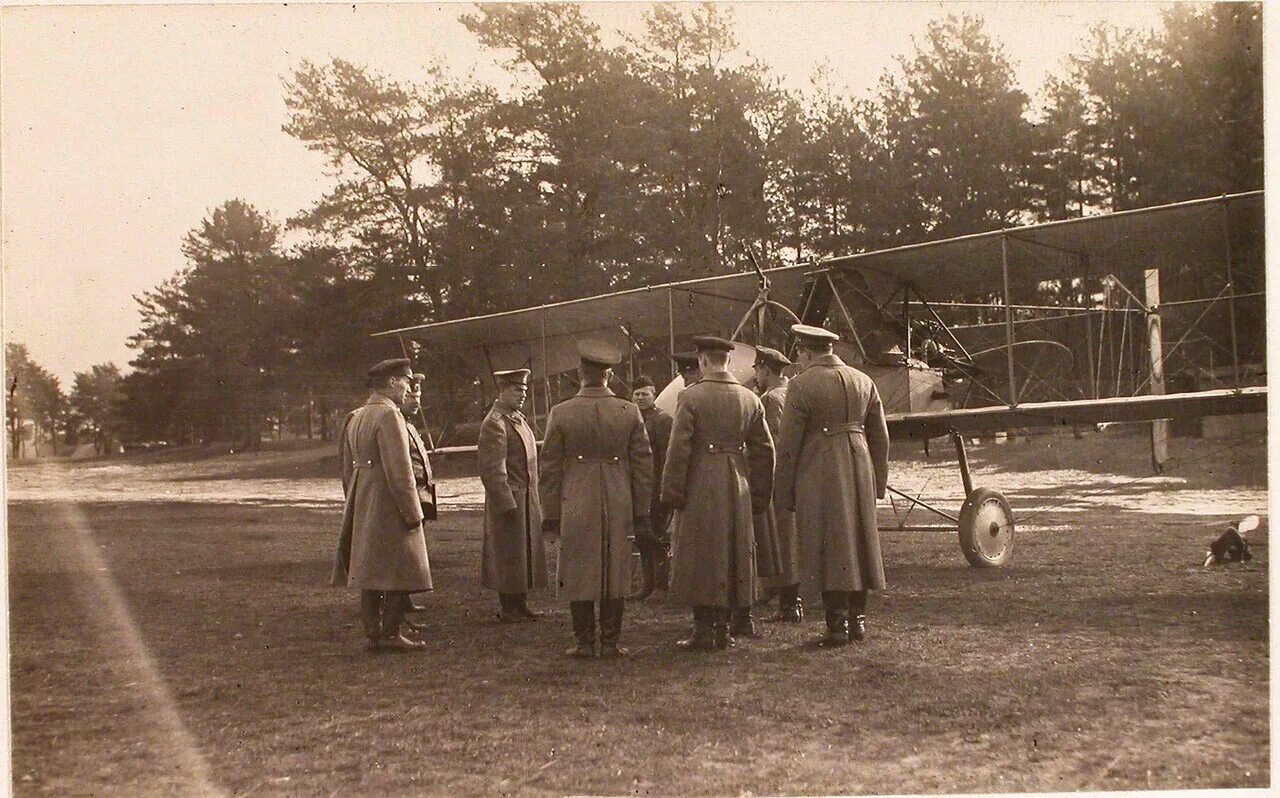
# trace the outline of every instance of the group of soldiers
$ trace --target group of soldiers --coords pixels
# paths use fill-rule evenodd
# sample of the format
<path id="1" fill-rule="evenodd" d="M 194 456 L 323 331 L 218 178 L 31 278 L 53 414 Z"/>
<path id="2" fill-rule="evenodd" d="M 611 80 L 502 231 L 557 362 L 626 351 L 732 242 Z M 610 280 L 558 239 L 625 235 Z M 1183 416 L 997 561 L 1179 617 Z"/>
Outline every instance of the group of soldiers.
<path id="1" fill-rule="evenodd" d="M 498 594 L 500 622 L 523 623 L 540 617 L 527 604 L 529 592 L 548 587 L 547 543 L 559 541 L 555 595 L 569 604 L 574 638 L 568 656 L 615 658 L 628 654 L 620 644 L 625 600 L 647 598 L 657 588 L 666 588 L 668 601 L 693 608 L 693 632 L 675 645 L 690 652 L 728 649 L 738 638 L 758 636 L 751 610 L 768 589 L 778 596 L 778 621 L 801 622 L 805 597 L 821 596 L 827 628 L 818 645 L 835 648 L 866 637 L 866 594 L 885 585 L 874 503 L 886 491 L 888 436 L 881 400 L 871 379 L 833 354 L 837 335 L 820 327 L 794 325 L 796 364 L 774 349 L 758 346 L 754 369 L 758 396 L 728 370 L 732 342 L 711 335 L 694 338 L 695 352 L 674 355 L 685 384 L 672 417 L 655 406 L 656 386 L 645 377 L 634 382 L 630 401 L 608 387 L 621 353 L 597 340 L 579 343 L 578 393 L 550 410 L 540 452 L 522 409 L 530 387 L 528 369 L 495 372 L 499 395 L 481 424 L 477 458 L 486 498 L 480 583 Z M 432 589 L 423 522 L 435 512 L 426 447 L 398 410 L 415 405 L 420 388 L 407 359 L 381 362 L 368 372 L 371 398 L 347 417 L 339 443 L 346 503 L 332 583 L 361 590 L 361 617 L 371 648 L 420 649 L 410 593 Z M 630 597 L 632 540 L 642 556 L 643 589 Z"/>

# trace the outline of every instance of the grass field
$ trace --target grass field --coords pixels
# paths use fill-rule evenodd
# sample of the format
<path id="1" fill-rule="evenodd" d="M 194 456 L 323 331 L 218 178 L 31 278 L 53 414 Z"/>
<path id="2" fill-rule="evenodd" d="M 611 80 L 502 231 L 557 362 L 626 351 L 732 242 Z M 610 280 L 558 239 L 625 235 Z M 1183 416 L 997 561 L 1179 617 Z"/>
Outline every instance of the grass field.
<path id="1" fill-rule="evenodd" d="M 868 641 L 834 652 L 814 650 L 820 608 L 801 627 L 767 625 L 765 638 L 724 653 L 688 655 L 671 648 L 688 626 L 685 612 L 654 601 L 628 607 L 623 639 L 635 656 L 624 662 L 568 660 L 568 610 L 544 594 L 532 602 L 548 616 L 540 623 L 502 627 L 491 619 L 496 601 L 478 588 L 479 514 L 450 512 L 431 528 L 435 593 L 426 597 L 429 650 L 417 654 L 364 653 L 353 592 L 325 588 L 339 510 L 187 504 L 12 504 L 9 509 L 10 603 L 14 787 L 18 794 L 80 795 L 739 794 L 923 793 L 1253 787 L 1269 786 L 1267 525 L 1250 536 L 1257 559 L 1241 565 L 1202 569 L 1203 548 L 1219 527 L 1215 519 L 1172 512 L 1162 493 L 1136 484 L 1143 511 L 1110 508 L 1041 513 L 1019 529 L 1014 559 L 1006 568 L 982 572 L 966 566 L 952 534 L 885 534 L 889 590 L 873 600 Z"/>

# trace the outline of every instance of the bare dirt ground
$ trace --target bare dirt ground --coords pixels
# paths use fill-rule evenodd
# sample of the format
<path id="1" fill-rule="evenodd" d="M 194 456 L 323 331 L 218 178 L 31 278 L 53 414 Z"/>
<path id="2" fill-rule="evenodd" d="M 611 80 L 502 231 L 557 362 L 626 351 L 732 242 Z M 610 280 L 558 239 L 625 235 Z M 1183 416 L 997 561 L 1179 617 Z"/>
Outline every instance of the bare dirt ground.
<path id="1" fill-rule="evenodd" d="M 50 464 L 10 470 L 9 534 L 14 790 L 25 795 L 787 794 L 1060 791 L 1269 786 L 1266 466 L 1262 441 L 1181 441 L 1173 449 L 1179 467 L 1153 480 L 1138 439 L 1101 435 L 1075 442 L 1069 435 L 973 451 L 978 481 L 1009 492 L 1019 519 L 1014 559 L 1001 570 L 968 568 L 952 534 L 885 532 L 888 590 L 873 600 L 869 640 L 836 653 L 814 650 L 820 608 L 801 626 L 765 626 L 765 637 L 712 656 L 679 654 L 670 644 L 687 630 L 686 612 L 655 600 L 628 607 L 623 636 L 635 655 L 626 662 L 567 661 L 560 653 L 569 642 L 567 609 L 546 594 L 533 599 L 545 620 L 512 628 L 492 621 L 495 600 L 478 588 L 479 515 L 471 509 L 449 511 L 430 529 L 435 592 L 426 598 L 429 649 L 416 655 L 371 655 L 363 652 L 352 592 L 325 588 L 339 516 L 335 481 L 300 475 L 322 455 L 281 454 L 283 465 L 262 461 L 253 479 L 236 479 L 232 460 Z M 929 460 L 906 450 L 894 465 L 894 483 L 958 507 L 958 478 L 936 450 Z M 1244 511 L 1262 514 L 1251 563 L 1201 568 L 1207 540 Z"/>
<path id="2" fill-rule="evenodd" d="M 1141 511 L 1148 509 L 1149 498 L 1157 494 L 1162 508 L 1193 515 L 1260 513 L 1266 510 L 1266 458 L 1262 438 L 1207 439 L 1175 438 L 1170 443 L 1171 461 L 1163 475 L 1153 475 L 1147 441 L 1137 429 L 1112 428 L 1077 440 L 1068 432 L 1042 434 L 996 445 L 989 440 L 968 447 L 976 484 L 1002 490 L 1020 517 L 1032 512 L 1071 512 L 1120 506 Z M 343 500 L 337 476 L 336 446 L 296 441 L 272 446 L 259 453 L 230 454 L 217 444 L 84 462 L 40 461 L 10 467 L 7 487 L 9 501 L 148 503 L 162 501 L 332 508 Z M 890 485 L 954 514 L 964 499 L 953 447 L 946 441 L 935 441 L 927 458 L 919 443 L 894 443 Z M 436 463 L 442 507 L 458 510 L 483 508 L 483 489 L 475 475 L 474 456 L 467 454 Z M 901 498 L 881 504 L 887 521 L 905 516 L 909 505 Z M 919 509 L 907 516 L 909 523 L 920 520 Z"/>

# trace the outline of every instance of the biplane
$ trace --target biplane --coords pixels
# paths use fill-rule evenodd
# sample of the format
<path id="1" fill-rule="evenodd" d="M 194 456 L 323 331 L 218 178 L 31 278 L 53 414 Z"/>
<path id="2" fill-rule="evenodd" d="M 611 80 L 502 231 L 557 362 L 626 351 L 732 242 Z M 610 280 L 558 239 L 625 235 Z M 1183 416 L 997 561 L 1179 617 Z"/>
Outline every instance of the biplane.
<path id="1" fill-rule="evenodd" d="M 562 379 L 577 366 L 576 343 L 583 338 L 604 339 L 628 354 L 618 377 L 667 374 L 672 381 L 658 399 L 669 402 L 682 385 L 669 358 L 695 334 L 713 333 L 741 342 L 731 357 L 731 369 L 747 381 L 754 343 L 790 351 L 789 326 L 797 322 L 826 326 L 842 336 L 836 352 L 875 379 L 885 405 L 892 439 L 951 439 L 966 499 L 955 513 L 890 487 L 891 494 L 942 519 L 942 523 L 888 525 L 902 531 L 956 530 L 966 559 L 976 567 L 1000 566 L 1011 556 L 1015 521 L 1007 499 L 996 489 L 974 486 L 965 448 L 966 436 L 1116 422 L 1151 422 L 1152 461 L 1157 471 L 1165 466 L 1169 420 L 1266 412 L 1263 192 L 1259 191 L 1006 229 L 767 269 L 745 251 L 749 270 L 375 333 L 397 337 L 427 357 L 464 353 L 478 385 L 496 369 L 530 367 L 536 384 L 531 396 L 535 420 L 574 389 Z M 466 450 L 440 445 L 437 452 Z"/>

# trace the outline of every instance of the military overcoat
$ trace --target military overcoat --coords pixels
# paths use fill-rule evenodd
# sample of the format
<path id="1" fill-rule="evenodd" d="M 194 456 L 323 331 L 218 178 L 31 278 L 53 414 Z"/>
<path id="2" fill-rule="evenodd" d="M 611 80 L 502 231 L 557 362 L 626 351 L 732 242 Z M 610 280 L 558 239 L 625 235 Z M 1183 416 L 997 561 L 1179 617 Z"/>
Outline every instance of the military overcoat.
<path id="1" fill-rule="evenodd" d="M 778 552 L 777 573 L 762 580 L 763 587 L 784 587 L 800 583 L 800 551 L 794 513 L 772 503 L 763 515 L 763 521 L 771 527 L 778 542 Z M 777 447 L 789 381 L 783 377 L 779 385 L 765 392 L 761 397 L 767 425 Z"/>
<path id="2" fill-rule="evenodd" d="M 339 454 L 345 498 L 342 527 L 332 576 L 332 585 L 369 590 L 421 591 L 433 588 L 422 522 L 423 514 L 416 489 L 409 450 L 410 440 L 407 426 L 393 400 L 374 393 L 363 406 L 347 416 L 339 440 Z"/>
<path id="3" fill-rule="evenodd" d="M 674 602 L 697 606 L 747 606 L 754 600 L 756 588 L 756 548 L 754 514 L 765 511 L 770 501 L 775 454 L 760 400 L 727 371 L 712 371 L 679 395 L 663 473 L 661 493 L 663 502 L 676 508 L 673 524 L 669 598 Z"/>
<path id="4" fill-rule="evenodd" d="M 649 513 L 654 534 L 661 538 L 667 521 L 660 500 L 660 487 L 666 451 L 670 438 L 673 421 L 672 415 L 654 405 L 647 411 L 641 412 L 653 456 L 653 478 Z"/>
<path id="5" fill-rule="evenodd" d="M 427 521 L 437 518 L 438 510 L 434 488 L 434 479 L 427 445 L 411 421 L 407 426 L 410 439 L 411 456 L 415 483 L 420 503 Z M 428 523 L 423 523 L 424 537 L 428 542 L 428 551 L 430 548 L 430 540 L 426 534 Z"/>
<path id="6" fill-rule="evenodd" d="M 794 508 L 802 561 L 802 591 L 809 596 L 820 590 L 852 591 L 883 588 L 885 584 L 875 505 L 876 498 L 884 496 L 887 480 L 888 434 L 880 397 L 872 379 L 832 354 L 817 356 L 805 370 L 790 380 L 778 441 L 778 464 L 774 502 L 780 509 Z"/>
<path id="7" fill-rule="evenodd" d="M 650 444 L 639 409 L 634 404 L 616 396 L 606 387 L 584 387 L 572 398 L 551 408 L 541 455 L 540 493 L 545 518 L 560 520 L 560 551 L 557 579 L 557 597 L 567 601 L 600 601 L 625 597 L 629 589 L 630 537 L 634 532 L 633 517 L 649 515 L 653 468 Z"/>
<path id="8" fill-rule="evenodd" d="M 479 470 L 485 493 L 484 539 L 482 548 L 481 583 L 483 587 L 503 593 L 522 593 L 547 586 L 547 569 L 538 486 L 536 439 L 522 413 L 505 410 L 495 404 L 481 424 L 477 455 Z"/>

